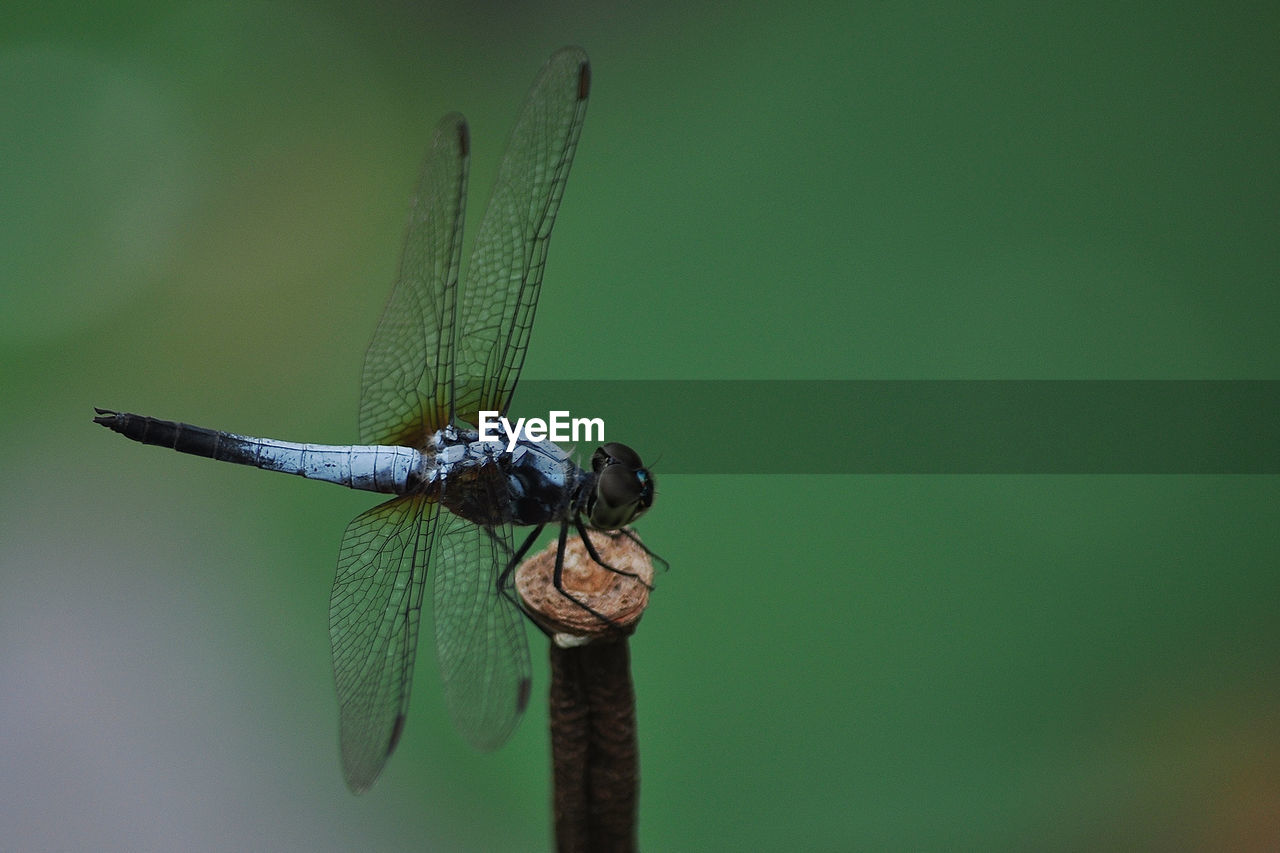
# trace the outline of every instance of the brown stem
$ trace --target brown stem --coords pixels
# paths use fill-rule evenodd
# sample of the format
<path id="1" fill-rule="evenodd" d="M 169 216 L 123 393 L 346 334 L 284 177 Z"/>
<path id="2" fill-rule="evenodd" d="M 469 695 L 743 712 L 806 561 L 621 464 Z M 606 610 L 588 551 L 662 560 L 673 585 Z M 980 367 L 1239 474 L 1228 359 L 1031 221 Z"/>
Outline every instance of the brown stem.
<path id="1" fill-rule="evenodd" d="M 551 644 L 551 687 L 550 694 L 554 792 L 553 799 L 557 849 L 565 853 L 584 851 L 635 851 L 639 777 L 634 695 L 629 669 L 629 647 L 626 638 L 611 642 L 601 641 L 570 649 Z"/>
<path id="2" fill-rule="evenodd" d="M 529 613 L 551 638 L 550 718 L 554 790 L 553 802 L 557 849 L 566 853 L 582 851 L 634 851 L 636 847 L 639 765 L 634 693 L 629 668 L 629 638 L 647 603 L 653 575 L 648 553 L 628 536 L 591 532 L 592 543 L 603 561 L 618 571 L 611 571 L 594 562 L 577 537 L 568 541 L 563 560 L 562 592 L 554 587 L 556 542 L 518 568 L 515 585 Z"/>

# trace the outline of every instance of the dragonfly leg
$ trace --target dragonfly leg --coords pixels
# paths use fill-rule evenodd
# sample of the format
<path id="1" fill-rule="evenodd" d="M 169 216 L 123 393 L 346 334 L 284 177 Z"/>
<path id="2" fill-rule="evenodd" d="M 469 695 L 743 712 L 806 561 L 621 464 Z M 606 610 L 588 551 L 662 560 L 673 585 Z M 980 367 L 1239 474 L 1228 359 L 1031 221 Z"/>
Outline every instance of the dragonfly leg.
<path id="1" fill-rule="evenodd" d="M 631 578 L 644 585 L 647 589 L 652 590 L 653 586 L 640 578 L 636 573 L 618 569 L 603 561 L 591 542 L 584 524 L 579 518 L 575 518 L 574 525 L 589 555 L 596 564 L 613 573 Z M 634 537 L 630 537 L 636 544 L 640 544 Z M 607 532 L 607 535 L 614 536 L 613 532 Z M 646 548 L 646 553 L 653 556 Z"/>
<path id="2" fill-rule="evenodd" d="M 496 583 L 497 591 L 519 606 L 513 591 L 514 585 L 512 581 L 514 571 L 541 533 L 546 525 L 538 525 L 526 538 L 519 548 L 512 554 L 510 547 L 503 538 L 496 535 L 492 528 L 485 528 L 487 533 L 493 541 L 500 545 L 511 556 Z"/>
<path id="3" fill-rule="evenodd" d="M 553 576 L 553 584 L 556 590 L 564 597 L 608 626 L 617 627 L 617 623 L 612 619 L 599 612 L 574 596 L 563 585 L 563 568 L 568 530 L 568 523 L 562 523 L 557 545 L 557 550 Z M 596 563 L 615 572 L 600 560 L 589 543 L 588 537 L 582 532 L 582 540 Z M 581 532 L 583 527 L 579 521 L 576 525 Z M 617 572 L 634 577 L 634 574 L 627 572 Z"/>
<path id="4" fill-rule="evenodd" d="M 644 545 L 634 533 L 628 528 L 621 528 L 621 529 L 609 535 L 620 534 L 639 547 L 651 558 L 660 563 L 663 571 L 669 571 L 670 565 L 668 561 Z"/>

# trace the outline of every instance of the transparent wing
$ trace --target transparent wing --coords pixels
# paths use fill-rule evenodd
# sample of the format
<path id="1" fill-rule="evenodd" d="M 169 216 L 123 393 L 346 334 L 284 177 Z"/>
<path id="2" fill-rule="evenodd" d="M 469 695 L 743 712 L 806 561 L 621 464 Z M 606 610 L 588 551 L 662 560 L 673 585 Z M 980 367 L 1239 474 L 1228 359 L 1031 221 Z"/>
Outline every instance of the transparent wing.
<path id="1" fill-rule="evenodd" d="M 462 299 L 455 378 L 454 411 L 459 418 L 475 425 L 479 409 L 506 411 L 524 360 L 543 275 L 548 243 L 584 120 L 589 88 L 588 56 L 578 47 L 562 48 L 549 59 L 530 90 L 509 139 L 471 255 Z"/>
<path id="2" fill-rule="evenodd" d="M 447 423 L 449 415 L 449 385 L 453 371 L 452 359 L 469 149 L 468 129 L 462 115 L 450 114 L 438 124 L 424 161 L 411 206 L 399 274 L 365 358 L 359 416 L 360 443 L 423 447 L 426 437 Z"/>
<path id="3" fill-rule="evenodd" d="M 441 517 L 433 592 L 437 654 L 448 706 L 457 728 L 470 743 L 481 749 L 495 749 L 509 737 L 528 703 L 531 681 L 529 653 L 521 615 L 515 604 L 497 591 L 497 581 L 511 554 L 511 527 L 506 525 L 487 530 L 447 513 Z"/>
<path id="4" fill-rule="evenodd" d="M 440 512 L 437 505 L 418 495 L 395 498 L 354 518 L 344 533 L 330 607 L 330 630 L 335 680 L 340 709 L 341 745 L 345 778 L 350 788 L 359 794 L 375 781 L 400 738 L 409 703 L 428 559 Z"/>

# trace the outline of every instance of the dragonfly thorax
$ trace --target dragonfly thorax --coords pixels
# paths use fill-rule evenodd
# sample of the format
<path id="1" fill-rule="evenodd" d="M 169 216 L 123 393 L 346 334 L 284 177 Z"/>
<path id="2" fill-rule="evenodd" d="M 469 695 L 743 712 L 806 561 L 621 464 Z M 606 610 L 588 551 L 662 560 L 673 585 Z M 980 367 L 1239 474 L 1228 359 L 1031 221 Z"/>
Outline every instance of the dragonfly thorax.
<path id="1" fill-rule="evenodd" d="M 580 468 L 564 450 L 552 442 L 521 439 L 509 453 L 503 441 L 480 441 L 477 431 L 449 427 L 434 434 L 429 452 L 425 454 L 424 488 L 429 496 L 440 501 L 451 512 L 475 523 L 489 526 L 510 523 L 521 527 L 582 519 L 590 528 L 616 531 L 642 515 L 653 502 L 654 480 L 633 449 L 619 443 L 607 443 L 593 453 L 591 472 Z"/>
<path id="2" fill-rule="evenodd" d="M 521 440 L 509 453 L 503 441 L 481 441 L 476 431 L 447 428 L 433 435 L 434 452 L 429 455 L 432 470 L 427 485 L 428 493 L 452 512 L 475 523 L 490 526 L 507 523 L 523 526 L 545 524 L 552 521 L 566 519 L 573 513 L 582 482 L 591 476 L 572 461 L 568 453 L 552 442 Z"/>

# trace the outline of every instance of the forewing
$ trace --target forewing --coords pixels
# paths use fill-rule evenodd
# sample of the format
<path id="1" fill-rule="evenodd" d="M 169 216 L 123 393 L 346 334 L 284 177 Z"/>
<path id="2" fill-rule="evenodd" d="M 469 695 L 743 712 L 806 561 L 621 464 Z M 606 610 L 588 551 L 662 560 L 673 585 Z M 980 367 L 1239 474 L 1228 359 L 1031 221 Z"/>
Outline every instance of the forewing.
<path id="1" fill-rule="evenodd" d="M 509 737 L 528 703 L 531 680 L 528 646 L 520 611 L 513 602 L 497 590 L 498 579 L 510 556 L 511 527 L 502 526 L 489 530 L 447 513 L 441 516 L 433 590 L 436 648 L 448 706 L 457 728 L 470 743 L 481 749 L 495 749 Z"/>
<path id="2" fill-rule="evenodd" d="M 541 285 L 550 234 L 556 216 L 584 120 L 589 88 L 589 63 L 581 48 L 569 47 L 555 53 L 541 71 L 525 101 L 509 139 L 470 257 L 462 301 L 458 356 L 455 373 L 455 413 L 461 419 L 476 425 L 478 410 L 506 411 L 524 360 Z"/>
<path id="3" fill-rule="evenodd" d="M 450 411 L 449 385 L 453 372 L 453 341 L 455 332 L 459 268 L 467 179 L 469 144 L 466 122 L 459 114 L 449 114 L 436 128 L 415 189 L 398 277 L 365 357 L 359 417 L 360 443 L 424 447 L 426 437 L 447 423 Z"/>
<path id="4" fill-rule="evenodd" d="M 439 506 L 418 495 L 395 498 L 360 515 L 349 524 L 344 534 L 330 606 L 330 631 L 336 688 L 340 709 L 341 746 L 345 779 L 350 788 L 358 793 L 372 786 L 399 740 L 409 703 L 428 559 L 439 515 Z"/>

